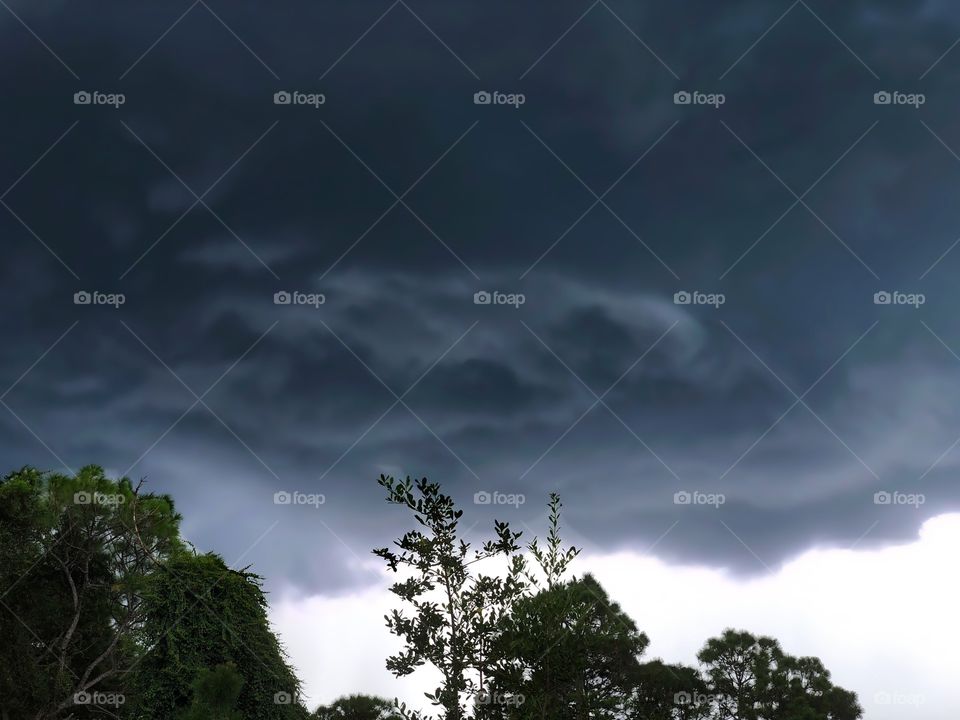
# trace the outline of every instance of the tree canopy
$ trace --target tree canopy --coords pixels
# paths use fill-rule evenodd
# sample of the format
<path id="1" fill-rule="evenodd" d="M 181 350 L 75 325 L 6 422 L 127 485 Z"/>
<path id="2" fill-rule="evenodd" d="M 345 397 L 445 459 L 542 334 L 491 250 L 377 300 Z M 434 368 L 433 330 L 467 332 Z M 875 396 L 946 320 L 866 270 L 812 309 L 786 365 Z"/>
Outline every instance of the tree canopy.
<path id="1" fill-rule="evenodd" d="M 552 718 L 558 720 L 576 720 L 583 717 L 601 720 L 623 717 L 627 710 L 639 665 L 638 659 L 648 645 L 648 638 L 608 595 L 593 576 L 585 575 L 520 599 L 505 622 L 499 642 L 505 670 L 495 677 L 496 696 L 491 699 L 509 708 L 508 717 L 519 719 Z"/>
<path id="2" fill-rule="evenodd" d="M 358 694 L 352 694 L 338 699 L 328 706 L 319 706 L 310 717 L 314 720 L 400 720 L 400 716 L 396 711 L 394 702 L 380 697 Z"/>
<path id="3" fill-rule="evenodd" d="M 180 550 L 179 517 L 170 497 L 140 494 L 127 479 L 110 480 L 98 466 L 87 466 L 72 476 L 26 468 L 5 476 L 0 484 L 0 635 L 5 640 L 0 645 L 0 697 L 4 698 L 5 711 L 14 716 L 40 719 L 61 717 L 70 712 L 81 718 L 96 713 L 98 703 L 117 707 L 124 702 L 122 676 L 135 662 L 139 652 L 138 635 L 147 619 L 142 591 L 156 564 Z"/>
<path id="4" fill-rule="evenodd" d="M 388 502 L 406 507 L 418 525 L 395 542 L 398 552 L 385 548 L 374 550 L 394 572 L 403 566 L 416 572 L 391 588 L 414 611 L 410 616 L 396 609 L 387 619 L 388 628 L 406 641 L 405 652 L 387 659 L 387 667 L 397 675 L 408 675 L 426 663 L 440 669 L 444 684 L 425 696 L 440 712 L 440 720 L 855 720 L 863 714 L 853 693 L 833 685 L 823 664 L 816 658 L 787 656 L 776 640 L 730 629 L 706 642 L 698 656 L 699 668 L 668 664 L 660 660 L 640 661 L 650 640 L 592 576 L 566 576 L 578 549 L 564 548 L 560 536 L 560 499 L 552 494 L 548 504 L 548 536 L 543 547 L 535 538 L 521 554 L 518 534 L 507 523 L 494 521 L 494 536 L 471 558 L 469 544 L 457 533 L 462 512 L 438 484 L 423 479 L 399 481 L 381 476 Z M 474 563 L 498 555 L 509 559 L 507 572 L 498 578 L 476 573 Z M 398 712 L 409 720 L 426 717 L 401 705 Z"/>
<path id="5" fill-rule="evenodd" d="M 298 698 L 300 686 L 266 620 L 266 601 L 257 575 L 231 569 L 216 555 L 197 555 L 179 537 L 180 517 L 170 496 L 145 493 L 126 478 L 110 479 L 99 466 L 86 466 L 73 476 L 24 468 L 0 479 L 0 662 L 0 719 L 44 720 L 119 717 L 139 719 L 221 717 L 225 720 L 300 719 L 307 715 Z"/>
<path id="6" fill-rule="evenodd" d="M 82 720 L 111 717 L 123 720 L 633 720 L 858 720 L 863 714 L 855 694 L 836 685 L 819 658 L 791 656 L 775 639 L 732 628 L 704 642 L 695 667 L 644 658 L 650 639 L 592 575 L 575 576 L 570 569 L 580 550 L 562 544 L 559 495 L 549 496 L 546 540 L 520 544 L 521 533 L 494 519 L 492 537 L 473 546 L 459 528 L 463 512 L 437 482 L 380 477 L 388 502 L 406 512 L 414 525 L 390 546 L 373 550 L 401 578 L 389 588 L 403 605 L 386 615 L 387 626 L 403 645 L 385 664 L 399 678 L 430 664 L 440 673 L 440 686 L 425 694 L 435 716 L 376 696 L 348 695 L 309 714 L 301 701 L 301 685 L 269 624 L 262 578 L 248 569 L 231 569 L 218 554 L 197 552 L 179 538 L 180 517 L 170 496 L 147 493 L 126 478 L 110 479 L 99 466 L 87 466 L 73 476 L 24 468 L 0 480 L 0 720 Z"/>
<path id="7" fill-rule="evenodd" d="M 190 705 L 195 678 L 206 669 L 230 663 L 243 681 L 236 703 L 242 718 L 301 719 L 306 713 L 299 700 L 300 683 L 287 663 L 283 649 L 269 627 L 266 615 L 266 600 L 261 589 L 261 577 L 243 570 L 233 570 L 216 554 L 197 554 L 186 552 L 177 555 L 151 576 L 144 590 L 147 618 L 143 631 L 143 642 L 151 649 L 137 666 L 134 682 L 137 692 L 137 710 L 142 718 L 171 717 Z"/>

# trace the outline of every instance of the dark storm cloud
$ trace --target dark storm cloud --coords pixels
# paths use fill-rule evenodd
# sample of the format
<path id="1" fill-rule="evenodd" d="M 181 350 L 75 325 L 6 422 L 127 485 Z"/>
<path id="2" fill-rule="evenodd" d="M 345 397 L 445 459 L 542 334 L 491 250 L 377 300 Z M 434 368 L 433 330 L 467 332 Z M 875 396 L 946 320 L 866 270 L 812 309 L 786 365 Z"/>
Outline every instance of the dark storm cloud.
<path id="1" fill-rule="evenodd" d="M 4 466 L 100 463 L 176 494 L 191 540 L 265 572 L 275 584 L 329 590 L 366 582 L 366 553 L 399 529 L 373 480 L 380 473 L 436 476 L 468 503 L 478 490 L 525 494 L 525 506 L 472 508 L 536 526 L 548 490 L 562 491 L 572 527 L 597 549 L 651 547 L 669 560 L 760 571 L 815 545 L 859 546 L 911 538 L 924 518 L 957 507 L 955 442 L 960 433 L 960 328 L 951 312 L 960 211 L 953 200 L 960 173 L 952 111 L 958 55 L 941 56 L 960 34 L 960 16 L 946 3 L 642 3 L 612 0 L 592 7 L 579 3 L 284 3 L 276 6 L 99 4 L 96 12 L 57 3 L 10 3 L 49 50 L 7 11 L 0 15 L 3 109 L 3 265 L 4 403 L 0 452 Z M 873 305 L 874 292 L 894 289 L 928 295 L 922 309 Z M 80 289 L 125 293 L 122 308 L 75 306 L 71 296 Z M 274 92 L 293 89 L 327 95 L 320 109 L 273 105 Z M 672 95 L 679 90 L 725 93 L 723 108 L 676 106 Z M 922 109 L 873 105 L 875 91 L 925 92 Z M 521 109 L 472 104 L 478 89 L 525 93 Z M 122 108 L 75 106 L 74 91 L 125 92 Z M 525 294 L 521 307 L 474 305 L 477 290 Z M 275 291 L 324 293 L 320 307 L 274 305 Z M 675 305 L 680 290 L 725 294 L 722 307 Z M 925 494 L 921 508 L 873 504 L 880 491 Z M 274 505 L 280 490 L 324 494 L 320 507 Z M 721 508 L 674 504 L 683 491 L 724 494 Z"/>

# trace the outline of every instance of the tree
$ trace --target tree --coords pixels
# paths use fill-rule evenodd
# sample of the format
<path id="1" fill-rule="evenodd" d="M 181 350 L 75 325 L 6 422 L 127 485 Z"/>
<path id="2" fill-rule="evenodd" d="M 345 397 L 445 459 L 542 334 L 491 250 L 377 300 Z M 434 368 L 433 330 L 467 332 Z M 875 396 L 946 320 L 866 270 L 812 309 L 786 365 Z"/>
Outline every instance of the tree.
<path id="1" fill-rule="evenodd" d="M 401 720 L 400 715 L 396 712 L 394 702 L 382 698 L 358 694 L 354 694 L 339 699 L 330 705 L 318 707 L 311 716 L 312 720 Z"/>
<path id="2" fill-rule="evenodd" d="M 136 639 L 146 618 L 142 590 L 155 562 L 180 549 L 179 517 L 169 496 L 142 494 L 125 478 L 110 480 L 99 466 L 86 466 L 73 476 L 27 468 L 9 474 L 0 481 L 0 593 L 0 694 L 4 699 L 3 711 L 11 717 L 44 720 L 69 714 L 78 718 L 106 716 L 126 701 L 120 677 L 136 660 L 139 649 Z"/>
<path id="3" fill-rule="evenodd" d="M 831 683 L 829 672 L 818 658 L 812 657 L 795 658 L 785 654 L 780 663 L 783 672 L 776 680 L 778 699 L 769 710 L 771 718 L 779 720 L 805 720 L 811 718 L 829 720 L 855 720 L 863 714 L 855 694 Z"/>
<path id="4" fill-rule="evenodd" d="M 706 683 L 697 669 L 679 664 L 667 664 L 658 659 L 638 665 L 636 674 L 634 691 L 630 701 L 630 709 L 627 716 L 633 720 L 705 720 L 710 717 L 711 705 Z"/>
<path id="5" fill-rule="evenodd" d="M 466 701 L 482 692 L 492 670 L 491 647 L 500 623 L 524 588 L 524 560 L 516 554 L 520 533 L 511 531 L 507 523 L 494 521 L 496 539 L 485 542 L 480 550 L 471 552 L 470 545 L 458 535 L 458 524 L 462 514 L 451 497 L 442 493 L 439 484 L 424 479 L 399 481 L 380 475 L 379 484 L 387 490 L 387 501 L 410 510 L 421 529 L 408 531 L 395 544 L 397 551 L 382 547 L 373 551 L 394 573 L 402 568 L 411 576 L 392 585 L 390 590 L 402 600 L 413 606 L 415 613 L 409 616 L 396 609 L 386 618 L 388 628 L 405 642 L 403 651 L 387 659 L 387 668 L 398 677 L 408 675 L 427 662 L 436 667 L 442 676 L 442 684 L 426 697 L 441 710 L 444 720 L 461 720 L 473 716 Z M 512 558 L 506 577 L 476 573 L 473 565 L 497 557 Z M 401 705 L 398 712 L 406 718 L 417 718 L 421 715 Z"/>
<path id="6" fill-rule="evenodd" d="M 747 632 L 728 629 L 718 638 L 710 638 L 698 655 L 713 706 L 713 717 L 717 720 L 855 720 L 861 717 L 862 711 L 854 694 L 832 684 L 829 673 L 819 659 L 810 657 L 795 658 L 785 653 L 774 638 L 756 637 Z"/>
<path id="7" fill-rule="evenodd" d="M 217 666 L 212 670 L 204 668 L 200 670 L 192 685 L 193 697 L 191 707 L 182 714 L 180 720 L 242 720 L 242 715 L 235 709 L 244 681 L 233 663 L 226 663 Z"/>
<path id="8" fill-rule="evenodd" d="M 774 665 L 780 652 L 779 644 L 771 638 L 757 638 L 747 632 L 727 629 L 721 637 L 709 639 L 698 655 L 716 705 L 715 716 L 720 720 L 757 720 L 762 717 L 759 713 L 764 701 L 769 702 L 772 679 L 775 672 Z"/>
<path id="9" fill-rule="evenodd" d="M 594 577 L 589 575 L 550 586 L 536 594 L 519 599 L 503 624 L 503 633 L 499 640 L 505 671 L 497 674 L 496 682 L 507 717 L 518 720 L 592 720 L 622 718 L 628 709 L 638 674 L 639 658 L 648 645 L 648 638 L 607 594 Z"/>
<path id="10" fill-rule="evenodd" d="M 229 663 L 243 682 L 236 702 L 237 716 L 246 720 L 300 720 L 308 715 L 299 701 L 300 684 L 288 664 L 282 647 L 269 626 L 260 577 L 245 570 L 231 570 L 219 555 L 182 552 L 168 560 L 151 578 L 144 592 L 147 612 L 143 641 L 148 649 L 130 681 L 137 690 L 136 717 L 145 720 L 174 717 L 189 708 L 194 699 L 195 687 L 190 686 L 198 674 L 211 682 L 222 678 L 202 676 L 204 670 Z"/>

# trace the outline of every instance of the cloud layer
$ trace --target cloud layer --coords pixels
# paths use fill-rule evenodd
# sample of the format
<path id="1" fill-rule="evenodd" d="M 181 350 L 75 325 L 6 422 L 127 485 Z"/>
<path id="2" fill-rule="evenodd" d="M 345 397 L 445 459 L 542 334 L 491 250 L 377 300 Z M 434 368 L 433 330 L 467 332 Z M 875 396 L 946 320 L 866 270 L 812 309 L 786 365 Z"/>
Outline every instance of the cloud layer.
<path id="1" fill-rule="evenodd" d="M 0 455 L 5 466 L 70 467 L 96 461 L 177 495 L 192 540 L 265 569 L 272 584 L 328 593 L 357 592 L 375 580 L 353 564 L 398 527 L 373 482 L 380 472 L 434 476 L 467 504 L 478 491 L 524 494 L 526 505 L 475 508 L 519 523 L 535 523 L 549 490 L 562 492 L 571 522 L 598 551 L 654 549 L 659 558 L 755 575 L 814 547 L 867 547 L 914 538 L 924 519 L 956 509 L 960 330 L 954 318 L 957 160 L 950 48 L 960 30 L 957 10 L 945 3 L 680 3 L 652 6 L 610 1 L 587 8 L 565 0 L 545 9 L 505 2 L 292 4 L 254 10 L 223 2 L 148 9 L 115 2 L 95 16 L 54 3 L 13 3 L 0 20 L 0 57 L 17 71 L 4 75 L 2 194 L 4 386 Z M 75 91 L 123 92 L 122 107 L 74 105 Z M 480 90 L 524 93 L 523 107 L 473 104 Z M 122 307 L 73 304 L 75 291 L 124 293 Z M 321 107 L 273 104 L 274 92 L 324 92 Z M 274 505 L 280 490 L 324 494 L 321 507 Z M 674 92 L 724 93 L 723 106 L 676 105 Z M 880 91 L 925 94 L 923 106 L 874 104 Z M 882 291 L 924 294 L 924 305 L 876 305 Z M 521 306 L 474 304 L 479 291 L 524 295 Z M 282 291 L 324 295 L 320 306 L 274 304 Z M 679 292 L 723 295 L 721 306 L 675 303 Z"/>

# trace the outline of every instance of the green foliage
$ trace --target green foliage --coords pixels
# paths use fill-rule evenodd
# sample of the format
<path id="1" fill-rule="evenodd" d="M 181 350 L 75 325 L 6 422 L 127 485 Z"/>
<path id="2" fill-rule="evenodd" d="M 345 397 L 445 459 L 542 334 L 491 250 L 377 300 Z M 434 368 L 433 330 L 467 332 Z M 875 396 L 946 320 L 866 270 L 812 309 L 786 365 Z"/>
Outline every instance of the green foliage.
<path id="1" fill-rule="evenodd" d="M 230 662 L 243 682 L 236 703 L 238 717 L 248 720 L 290 720 L 304 718 L 307 713 L 299 702 L 300 684 L 287 663 L 283 649 L 269 627 L 260 576 L 230 569 L 218 555 L 183 552 L 174 557 L 152 576 L 145 591 L 147 618 L 144 629 L 144 641 L 151 649 L 137 667 L 132 683 L 138 688 L 137 718 L 147 719 L 173 717 L 190 706 L 195 692 L 190 683 L 204 670 Z"/>
<path id="2" fill-rule="evenodd" d="M 396 711 L 394 702 L 378 697 L 356 694 L 338 699 L 329 706 L 320 706 L 311 716 L 311 720 L 401 720 L 401 716 Z"/>
<path id="3" fill-rule="evenodd" d="M 95 716 L 96 708 L 75 704 L 75 696 L 87 692 L 121 692 L 120 675 L 135 662 L 139 649 L 135 639 L 146 617 L 141 595 L 146 581 L 156 562 L 182 547 L 178 536 L 180 519 L 169 496 L 141 495 L 127 479 L 109 480 L 100 466 L 85 466 L 74 477 L 27 468 L 6 475 L 0 483 L 0 586 L 4 608 L 0 615 L 0 695 L 11 715 L 42 719 L 59 717 L 68 711 L 78 718 Z"/>
<path id="4" fill-rule="evenodd" d="M 224 663 L 211 670 L 205 668 L 200 670 L 192 685 L 193 699 L 190 708 L 180 716 L 180 720 L 242 720 L 242 715 L 235 709 L 244 681 L 233 663 Z"/>

